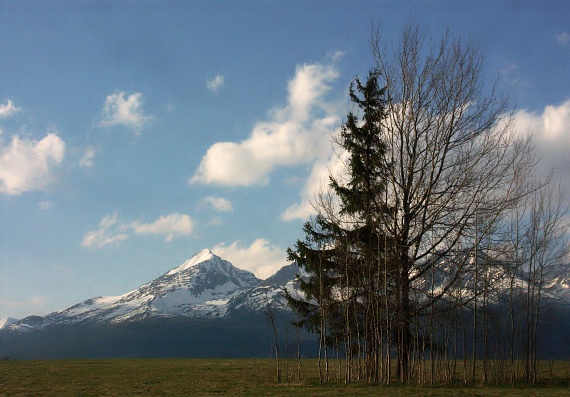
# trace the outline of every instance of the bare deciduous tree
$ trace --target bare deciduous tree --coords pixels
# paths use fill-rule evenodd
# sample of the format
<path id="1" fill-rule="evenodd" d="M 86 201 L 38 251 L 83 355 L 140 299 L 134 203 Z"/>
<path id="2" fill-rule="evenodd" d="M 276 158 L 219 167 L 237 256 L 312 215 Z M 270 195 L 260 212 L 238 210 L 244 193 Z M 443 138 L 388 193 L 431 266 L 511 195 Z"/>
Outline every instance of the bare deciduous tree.
<path id="1" fill-rule="evenodd" d="M 289 258 L 297 261 L 311 276 L 301 284 L 308 300 L 289 300 L 302 315 L 308 316 L 320 334 L 324 354 L 330 346 L 344 346 L 346 356 L 345 379 L 349 382 L 353 374 L 366 381 L 389 383 L 391 350 L 395 347 L 398 379 L 402 382 L 437 380 L 448 382 L 453 379 L 458 351 L 457 340 L 462 337 L 463 367 L 468 372 L 466 328 L 461 333 L 456 327 L 472 325 L 472 362 L 469 369 L 474 380 L 479 330 L 482 337 L 483 381 L 492 373 L 496 379 L 503 369 L 491 363 L 494 329 L 500 329 L 495 304 L 501 300 L 495 286 L 507 275 L 516 274 L 521 265 L 519 259 L 508 265 L 506 247 L 513 245 L 511 238 L 523 234 L 509 232 L 509 219 L 521 219 L 517 211 L 546 184 L 528 184 L 536 162 L 530 137 L 523 137 L 513 129 L 513 112 L 506 99 L 497 95 L 495 85 L 487 86 L 483 80 L 483 58 L 476 43 L 453 38 L 446 33 L 438 43 L 430 41 L 417 25 L 409 25 L 404 29 L 401 42 L 391 52 L 382 48 L 380 30 L 373 31 L 372 48 L 376 63 L 365 84 L 357 78 L 349 94 L 361 114 L 350 112 L 335 142 L 346 167 L 345 174 L 330 176 L 331 195 L 322 194 L 315 206 L 319 214 L 305 226 L 306 241 L 298 241 L 295 250 L 289 250 Z M 533 267 L 529 267 L 529 284 L 539 288 L 528 292 L 532 318 L 527 333 L 534 339 L 543 277 L 543 264 L 561 259 L 556 253 L 564 238 L 560 231 L 561 218 L 551 214 L 552 197 L 542 197 L 536 204 L 541 244 L 535 243 Z M 515 314 L 510 311 L 511 341 L 515 340 L 514 328 Z M 536 351 L 529 348 L 529 355 L 536 357 Z M 464 308 L 472 308 L 470 319 Z"/>
<path id="2" fill-rule="evenodd" d="M 388 149 L 382 165 L 387 177 L 387 206 L 393 210 L 383 220 L 388 235 L 395 240 L 399 255 L 396 293 L 398 370 L 402 381 L 410 381 L 411 322 L 415 312 L 430 307 L 452 287 L 463 268 L 460 263 L 438 293 L 423 302 L 412 302 L 410 298 L 415 284 L 446 258 L 468 247 L 477 246 L 501 219 L 505 212 L 513 208 L 530 192 L 525 180 L 532 172 L 535 163 L 530 139 L 520 139 L 513 129 L 511 115 L 506 99 L 497 97 L 494 88 L 486 96 L 482 74 L 483 58 L 476 44 L 445 35 L 439 43 L 429 42 L 418 26 L 410 25 L 404 31 L 401 43 L 393 53 L 387 54 L 380 45 L 380 32 L 375 32 L 373 50 L 379 72 L 385 82 L 388 94 L 386 118 L 379 132 Z M 486 219 L 486 227 L 481 230 L 477 217 Z"/>

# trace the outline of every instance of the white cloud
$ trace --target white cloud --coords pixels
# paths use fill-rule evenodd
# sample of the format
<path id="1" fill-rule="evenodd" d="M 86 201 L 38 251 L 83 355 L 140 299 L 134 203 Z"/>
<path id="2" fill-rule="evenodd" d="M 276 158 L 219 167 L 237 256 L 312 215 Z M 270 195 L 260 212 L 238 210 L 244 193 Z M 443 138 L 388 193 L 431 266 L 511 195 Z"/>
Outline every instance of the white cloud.
<path id="1" fill-rule="evenodd" d="M 563 180 L 570 174 L 570 130 L 570 99 L 558 105 L 548 105 L 540 113 L 521 110 L 516 113 L 514 121 L 514 128 L 522 137 L 532 132 L 538 155 L 543 159 L 538 165 L 537 172 L 539 177 L 545 177 L 552 169 L 556 178 Z M 329 174 L 338 175 L 344 171 L 344 161 L 342 157 L 347 153 L 342 153 L 331 154 L 327 160 L 323 157 L 318 159 L 313 162 L 312 170 L 306 181 L 301 193 L 300 201 L 286 209 L 281 215 L 282 221 L 289 221 L 297 219 L 305 220 L 316 213 L 313 206 L 319 193 L 328 191 Z"/>
<path id="2" fill-rule="evenodd" d="M 48 312 L 51 302 L 47 297 L 41 296 L 32 296 L 26 300 L 7 300 L 0 297 L 0 305 L 5 313 L 10 313 L 10 316 L 13 316 L 17 318 L 22 318 L 30 315 L 31 314 L 42 314 Z"/>
<path id="3" fill-rule="evenodd" d="M 568 44 L 570 41 L 570 34 L 566 32 L 562 32 L 562 33 L 556 35 L 556 39 L 559 44 L 564 45 Z"/>
<path id="4" fill-rule="evenodd" d="M 223 219 L 220 217 L 214 217 L 206 224 L 209 226 L 214 226 L 221 225 L 223 223 Z"/>
<path id="5" fill-rule="evenodd" d="M 223 86 L 224 82 L 224 76 L 222 75 L 218 75 L 213 78 L 214 79 L 209 80 L 206 82 L 208 90 L 215 93 L 216 92 Z"/>
<path id="6" fill-rule="evenodd" d="M 143 223 L 138 220 L 130 222 L 118 222 L 118 216 L 115 212 L 113 215 L 106 215 L 100 222 L 98 229 L 87 233 L 84 237 L 81 245 L 85 248 L 100 248 L 129 239 L 132 233 L 143 235 L 147 234 L 160 235 L 165 235 L 165 242 L 169 242 L 175 237 L 181 235 L 188 235 L 192 233 L 194 225 L 190 216 L 184 214 L 174 213 L 160 217 L 152 223 Z"/>
<path id="7" fill-rule="evenodd" d="M 547 105 L 541 113 L 529 112 L 525 110 L 518 111 L 515 116 L 515 127 L 518 133 L 523 135 L 529 132 L 533 133 L 533 138 L 537 148 L 538 153 L 542 158 L 539 170 L 543 175 L 547 173 L 549 169 L 553 169 L 558 178 L 566 178 L 570 173 L 570 158 L 567 153 L 570 153 L 570 99 L 559 105 Z"/>
<path id="8" fill-rule="evenodd" d="M 257 184 L 267 184 L 269 180 L 268 174 L 277 166 L 290 166 L 311 162 L 323 152 L 323 148 L 328 145 L 328 135 L 340 119 L 329 111 L 330 105 L 323 100 L 324 95 L 330 90 L 330 83 L 337 79 L 339 74 L 334 65 L 317 64 L 297 66 L 295 75 L 288 83 L 288 101 L 286 106 L 270 111 L 268 119 L 257 123 L 247 139 L 238 143 L 230 142 L 218 142 L 211 146 L 203 157 L 198 169 L 194 176 L 190 179 L 188 183 L 198 183 L 237 186 L 247 186 Z"/>
<path id="9" fill-rule="evenodd" d="M 15 106 L 11 100 L 7 100 L 7 103 L 4 105 L 0 104 L 0 119 L 7 118 L 11 116 L 17 112 L 21 110 L 21 108 Z"/>
<path id="10" fill-rule="evenodd" d="M 146 224 L 143 224 L 138 221 L 131 223 L 130 227 L 138 234 L 161 234 L 166 236 L 166 241 L 168 242 L 178 235 L 186 235 L 191 234 L 193 227 L 193 221 L 188 215 L 176 213 L 174 213 L 164 216 L 162 216 L 154 222 Z"/>
<path id="11" fill-rule="evenodd" d="M 105 127 L 120 125 L 133 129 L 137 135 L 139 134 L 144 125 L 153 119 L 153 117 L 144 115 L 142 108 L 142 94 L 138 92 L 130 94 L 121 91 L 108 96 L 105 100 L 104 108 L 103 108 L 99 125 Z"/>
<path id="12" fill-rule="evenodd" d="M 306 220 L 311 216 L 316 214 L 314 206 L 320 194 L 327 194 L 330 192 L 329 181 L 330 183 L 329 175 L 340 176 L 345 170 L 345 165 L 347 158 L 347 152 L 343 151 L 336 153 L 331 149 L 328 158 L 317 159 L 313 164 L 312 170 L 305 183 L 300 195 L 300 201 L 286 209 L 281 215 L 281 219 L 286 222 L 297 219 Z"/>
<path id="13" fill-rule="evenodd" d="M 219 212 L 232 212 L 233 208 L 232 203 L 228 200 L 224 198 L 212 196 L 210 196 L 203 199 L 203 203 L 212 206 L 213 209 Z"/>
<path id="14" fill-rule="evenodd" d="M 307 179 L 301 192 L 301 198 L 299 202 L 286 209 L 281 215 L 281 219 L 286 222 L 298 219 L 305 220 L 315 213 L 313 205 L 315 202 L 317 194 L 326 191 L 328 185 L 329 169 L 328 161 L 316 161 L 313 165 L 312 171 Z"/>
<path id="15" fill-rule="evenodd" d="M 107 215 L 100 221 L 98 230 L 88 232 L 84 237 L 81 245 L 86 248 L 96 247 L 97 248 L 101 248 L 118 242 L 127 240 L 130 237 L 125 233 L 119 230 L 124 229 L 121 225 L 117 225 L 117 212 L 112 215 Z"/>
<path id="16" fill-rule="evenodd" d="M 269 277 L 288 263 L 286 259 L 286 251 L 279 247 L 271 244 L 266 240 L 261 238 L 254 241 L 249 247 L 244 247 L 238 240 L 227 246 L 222 242 L 211 249 L 213 253 L 232 263 L 236 267 L 252 272 L 259 278 L 264 279 Z"/>
<path id="17" fill-rule="evenodd" d="M 53 207 L 53 202 L 49 201 L 43 201 L 38 204 L 38 208 L 41 210 L 45 210 L 50 209 Z"/>
<path id="18" fill-rule="evenodd" d="M 21 139 L 17 136 L 13 136 L 10 145 L 6 147 L 0 141 L 0 193 L 11 195 L 17 195 L 24 192 L 32 190 L 42 190 L 50 183 L 53 178 L 54 168 L 62 163 L 65 152 L 65 144 L 63 140 L 53 133 L 48 133 L 44 138 L 38 141 L 29 139 Z"/>
<path id="19" fill-rule="evenodd" d="M 79 163 L 80 166 L 86 168 L 93 167 L 94 165 L 95 150 L 93 149 L 87 149 L 84 154 Z"/>

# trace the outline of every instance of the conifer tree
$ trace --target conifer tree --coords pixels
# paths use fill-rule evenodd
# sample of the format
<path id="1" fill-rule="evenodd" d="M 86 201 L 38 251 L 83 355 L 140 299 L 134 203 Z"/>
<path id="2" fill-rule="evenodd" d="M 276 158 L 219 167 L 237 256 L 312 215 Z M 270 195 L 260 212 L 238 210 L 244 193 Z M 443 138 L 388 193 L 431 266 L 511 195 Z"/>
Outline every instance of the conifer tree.
<path id="1" fill-rule="evenodd" d="M 379 72 L 372 70 L 364 84 L 357 77 L 350 88 L 350 97 L 360 113 L 349 112 L 336 143 L 348 154 L 346 176 L 330 177 L 330 186 L 338 201 L 338 209 L 334 211 L 332 202 L 311 222 L 304 225 L 305 240 L 297 242 L 295 250 L 289 250 L 289 259 L 295 261 L 310 274 L 309 278 L 301 282 L 301 289 L 307 296 L 303 301 L 289 297 L 290 303 L 306 317 L 309 324 L 318 329 L 323 347 L 340 341 L 350 356 L 360 353 L 365 363 L 365 374 L 371 380 L 378 381 L 382 345 L 388 342 L 389 334 L 380 335 L 380 331 L 386 329 L 381 322 L 386 320 L 385 305 L 380 303 L 386 296 L 386 258 L 389 252 L 386 236 L 382 228 L 380 213 L 388 211 L 382 198 L 385 191 L 384 161 L 385 145 L 378 130 L 385 115 L 384 111 L 386 90 L 378 85 Z"/>
<path id="2" fill-rule="evenodd" d="M 429 42 L 417 26 L 411 25 L 404 29 L 401 44 L 388 55 L 379 44 L 379 32 L 374 32 L 372 45 L 376 66 L 364 84 L 357 78 L 351 87 L 350 97 L 358 113 L 349 112 L 336 143 L 345 162 L 346 174 L 330 176 L 331 196 L 322 195 L 315 207 L 318 213 L 304 228 L 305 238 L 288 251 L 289 259 L 297 262 L 310 275 L 301 282 L 304 299 L 289 298 L 290 304 L 304 316 L 306 324 L 318 330 L 326 360 L 327 346 L 343 346 L 347 355 L 346 378 L 350 380 L 353 367 L 358 367 L 358 378 L 370 381 L 390 382 L 390 351 L 396 352 L 398 378 L 402 382 L 411 382 L 426 350 L 445 347 L 448 339 L 432 322 L 451 310 L 450 305 L 477 302 L 477 294 L 487 293 L 492 284 L 479 289 L 476 281 L 470 294 L 455 300 L 451 295 L 462 286 L 457 284 L 471 272 L 476 280 L 487 280 L 476 275 L 487 266 L 471 266 L 471 258 L 477 258 L 483 241 L 490 252 L 502 242 L 495 235 L 506 215 L 534 190 L 525 181 L 532 173 L 535 162 L 531 141 L 518 136 L 514 130 L 506 99 L 495 96 L 494 88 L 486 97 L 482 77 L 483 60 L 475 43 L 450 38 L 446 33 L 439 43 Z"/>

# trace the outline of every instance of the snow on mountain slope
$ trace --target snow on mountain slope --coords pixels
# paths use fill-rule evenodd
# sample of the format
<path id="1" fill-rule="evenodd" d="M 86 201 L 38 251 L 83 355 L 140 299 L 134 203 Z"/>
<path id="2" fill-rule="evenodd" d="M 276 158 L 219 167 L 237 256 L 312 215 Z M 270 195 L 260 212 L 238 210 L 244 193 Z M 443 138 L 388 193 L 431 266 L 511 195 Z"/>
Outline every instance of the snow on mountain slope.
<path id="1" fill-rule="evenodd" d="M 550 276 L 550 282 L 546 286 L 547 290 L 561 301 L 570 306 L 570 264 L 565 264 L 559 266 L 554 270 Z"/>
<path id="2" fill-rule="evenodd" d="M 4 318 L 0 319 L 0 329 L 1 329 L 5 328 L 18 321 L 17 319 L 10 317 L 6 317 L 8 318 Z"/>
<path id="3" fill-rule="evenodd" d="M 250 272 L 236 268 L 230 263 L 213 254 L 210 250 L 203 250 L 181 265 L 158 278 L 124 295 L 117 301 L 106 308 L 105 319 L 117 321 L 142 318 L 150 316 L 173 315 L 217 317 L 224 314 L 224 304 L 232 294 L 241 289 L 258 285 L 261 281 Z"/>
<path id="4" fill-rule="evenodd" d="M 285 289 L 294 296 L 300 297 L 299 284 L 295 279 L 295 275 L 308 276 L 303 270 L 294 265 L 285 266 L 274 275 L 263 281 L 255 277 L 252 273 L 238 268 L 207 250 L 202 250 L 180 265 L 152 281 L 123 295 L 92 298 L 62 310 L 43 316 L 33 316 L 8 324 L 8 322 L 0 323 L 0 330 L 29 331 L 43 328 L 52 325 L 65 325 L 103 323 L 117 323 L 161 317 L 224 318 L 253 312 L 262 313 L 268 309 L 282 311 L 289 310 L 284 294 Z M 454 278 L 457 259 L 461 260 L 467 272 L 457 279 L 458 284 L 456 288 L 463 290 L 463 296 L 470 296 L 474 281 L 470 269 L 474 265 L 469 257 L 447 259 L 436 267 L 437 271 L 427 279 L 416 282 L 415 287 L 437 293 L 444 284 Z M 545 294 L 558 296 L 570 304 L 570 273 L 567 265 L 561 267 L 552 280 L 552 284 L 545 285 Z M 487 261 L 486 273 L 493 286 L 499 288 L 508 288 L 509 280 L 502 265 L 481 257 L 482 263 Z M 516 284 L 517 288 L 524 289 L 525 284 L 523 279 L 517 277 Z"/>
<path id="5" fill-rule="evenodd" d="M 515 269 L 509 263 L 494 259 L 490 256 L 479 251 L 476 260 L 473 254 L 467 250 L 442 258 L 438 258 L 432 267 L 432 271 L 415 280 L 413 286 L 419 293 L 420 299 L 429 296 L 438 296 L 453 283 L 452 287 L 445 293 L 444 297 L 452 295 L 456 297 L 461 296 L 465 299 L 472 300 L 476 291 L 480 294 L 477 300 L 488 299 L 491 304 L 499 304 L 501 298 L 509 295 L 511 289 L 519 295 L 523 295 L 527 293 L 529 286 L 529 277 L 528 270 L 524 265 Z M 541 293 L 543 299 L 570 305 L 570 265 L 565 263 L 551 266 L 544 268 Z M 483 297 L 483 290 L 492 291 L 489 295 Z"/>
<path id="6" fill-rule="evenodd" d="M 106 322 L 115 323 L 152 317 L 170 317 L 177 316 L 214 318 L 224 316 L 228 308 L 227 304 L 234 295 L 256 286 L 262 282 L 251 273 L 235 267 L 230 263 L 213 254 L 210 250 L 202 250 L 184 263 L 152 281 L 134 290 L 119 296 L 92 298 L 60 311 L 49 314 L 44 317 L 32 316 L 6 327 L 12 330 L 29 330 L 43 328 L 49 325 L 65 325 L 90 322 Z"/>
<path id="7" fill-rule="evenodd" d="M 306 275 L 306 273 L 295 264 L 290 264 L 277 271 L 274 275 L 261 282 L 260 285 L 249 289 L 239 294 L 232 296 L 228 303 L 228 313 L 238 312 L 244 310 L 252 312 L 262 312 L 268 310 L 286 311 L 290 310 L 287 303 L 284 292 L 285 290 L 296 298 L 301 298 L 303 295 L 299 288 L 299 283 L 296 279 L 296 275 Z"/>

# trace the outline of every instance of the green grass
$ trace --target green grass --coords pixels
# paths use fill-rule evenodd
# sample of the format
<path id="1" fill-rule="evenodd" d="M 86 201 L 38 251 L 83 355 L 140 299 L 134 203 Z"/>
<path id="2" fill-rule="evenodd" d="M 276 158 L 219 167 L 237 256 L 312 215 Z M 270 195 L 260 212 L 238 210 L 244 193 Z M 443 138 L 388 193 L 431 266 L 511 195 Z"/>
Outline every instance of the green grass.
<path id="1" fill-rule="evenodd" d="M 267 359 L 116 359 L 109 360 L 0 361 L 0 396 L 207 396 L 211 395 L 230 396 L 432 396 L 499 396 L 503 397 L 526 396 L 570 396 L 570 389 L 565 382 L 560 382 L 560 377 L 567 377 L 568 362 L 555 363 L 554 373 L 559 377 L 556 386 L 509 386 L 487 387 L 459 385 L 448 387 L 404 386 L 396 384 L 388 387 L 356 383 L 347 385 L 340 383 L 319 384 L 315 360 L 303 360 L 303 378 L 299 381 L 275 383 L 275 361 Z"/>

